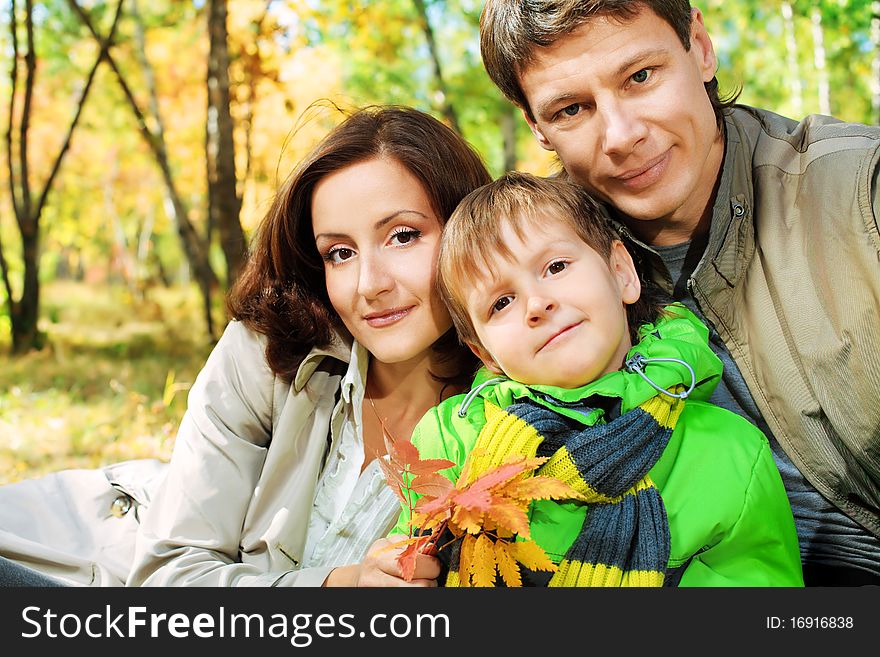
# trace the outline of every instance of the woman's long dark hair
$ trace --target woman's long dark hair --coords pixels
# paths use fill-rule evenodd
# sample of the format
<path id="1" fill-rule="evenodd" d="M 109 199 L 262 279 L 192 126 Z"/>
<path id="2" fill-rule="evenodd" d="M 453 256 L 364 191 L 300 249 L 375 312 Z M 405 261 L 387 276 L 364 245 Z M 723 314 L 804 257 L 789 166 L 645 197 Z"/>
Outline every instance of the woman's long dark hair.
<path id="1" fill-rule="evenodd" d="M 227 307 L 231 316 L 268 338 L 266 357 L 272 371 L 283 378 L 291 380 L 305 355 L 315 346 L 326 347 L 332 342 L 334 332 L 345 330 L 329 299 L 325 284 L 323 262 L 316 248 L 312 226 L 311 206 L 314 187 L 326 176 L 353 164 L 375 157 L 388 157 L 400 163 L 421 182 L 441 222 L 445 223 L 461 199 L 472 190 L 492 180 L 479 156 L 462 137 L 430 115 L 411 108 L 394 106 L 370 106 L 354 112 L 328 134 L 296 168 L 275 196 L 271 207 L 256 232 L 247 262 L 227 297 Z M 459 344 L 453 328 L 433 345 L 439 360 L 448 364 L 453 375 L 439 380 L 467 385 L 477 363 L 470 351 Z"/>

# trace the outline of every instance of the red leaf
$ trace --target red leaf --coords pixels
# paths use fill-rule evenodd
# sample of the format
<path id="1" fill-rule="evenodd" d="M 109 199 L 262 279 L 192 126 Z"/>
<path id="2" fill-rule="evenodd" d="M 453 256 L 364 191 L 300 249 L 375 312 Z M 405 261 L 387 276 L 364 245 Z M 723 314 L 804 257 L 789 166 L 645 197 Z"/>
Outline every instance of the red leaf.
<path id="1" fill-rule="evenodd" d="M 425 544 L 429 543 L 431 536 L 427 535 L 413 538 L 397 558 L 401 573 L 401 577 L 408 582 L 413 579 L 417 558 Z"/>
<path id="2" fill-rule="evenodd" d="M 408 463 L 410 473 L 416 475 L 421 475 L 437 473 L 441 470 L 447 469 L 456 465 L 454 462 L 446 459 L 424 459 Z"/>
<path id="3" fill-rule="evenodd" d="M 437 498 L 446 495 L 449 491 L 453 490 L 453 485 L 451 481 L 441 475 L 434 473 L 429 474 L 423 474 L 416 477 L 411 483 L 411 489 L 419 495 Z"/>

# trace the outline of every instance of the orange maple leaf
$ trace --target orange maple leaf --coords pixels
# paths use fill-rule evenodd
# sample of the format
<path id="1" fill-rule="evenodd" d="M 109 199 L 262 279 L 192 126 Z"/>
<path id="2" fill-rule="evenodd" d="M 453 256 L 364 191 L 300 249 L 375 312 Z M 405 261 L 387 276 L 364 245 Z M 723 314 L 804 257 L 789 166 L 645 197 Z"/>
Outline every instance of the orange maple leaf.
<path id="1" fill-rule="evenodd" d="M 500 540 L 495 542 L 494 546 L 495 550 L 495 559 L 499 573 L 508 587 L 522 587 L 522 582 L 519 567 L 512 553 L 513 549 L 509 542 Z"/>

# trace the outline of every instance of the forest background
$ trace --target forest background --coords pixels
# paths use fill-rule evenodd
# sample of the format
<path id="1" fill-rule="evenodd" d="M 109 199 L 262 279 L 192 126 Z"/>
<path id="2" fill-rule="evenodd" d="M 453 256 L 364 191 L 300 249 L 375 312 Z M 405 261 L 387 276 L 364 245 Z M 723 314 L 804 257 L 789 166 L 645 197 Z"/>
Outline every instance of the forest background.
<path id="1" fill-rule="evenodd" d="M 337 109 L 376 103 L 408 104 L 432 113 L 463 134 L 483 156 L 494 175 L 513 168 L 547 175 L 556 165 L 537 145 L 520 117 L 489 82 L 479 59 L 478 22 L 482 2 L 475 0 L 49 0 L 0 0 L 0 480 L 1 484 L 67 467 L 91 467 L 131 458 L 169 458 L 188 389 L 226 323 L 222 297 L 240 265 L 249 238 L 277 188 L 306 151 L 342 117 Z M 865 0 L 697 0 L 719 56 L 719 83 L 724 94 L 741 89 L 740 101 L 796 117 L 816 112 L 862 123 L 880 123 L 880 2 Z"/>

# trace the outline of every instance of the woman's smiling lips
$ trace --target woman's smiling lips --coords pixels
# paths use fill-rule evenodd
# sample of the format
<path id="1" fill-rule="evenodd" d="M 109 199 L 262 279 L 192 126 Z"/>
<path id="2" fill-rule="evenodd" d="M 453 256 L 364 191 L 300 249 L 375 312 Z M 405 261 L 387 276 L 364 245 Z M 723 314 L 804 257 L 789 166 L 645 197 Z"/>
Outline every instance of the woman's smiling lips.
<path id="1" fill-rule="evenodd" d="M 577 322 L 572 324 L 568 325 L 557 332 L 540 347 L 538 351 L 540 351 L 550 346 L 555 346 L 560 341 L 570 336 L 573 329 L 581 325 L 582 322 Z"/>
<path id="2" fill-rule="evenodd" d="M 394 324 L 409 314 L 410 310 L 415 306 L 410 306 L 394 308 L 370 314 L 364 316 L 364 320 L 373 328 L 382 328 Z"/>

